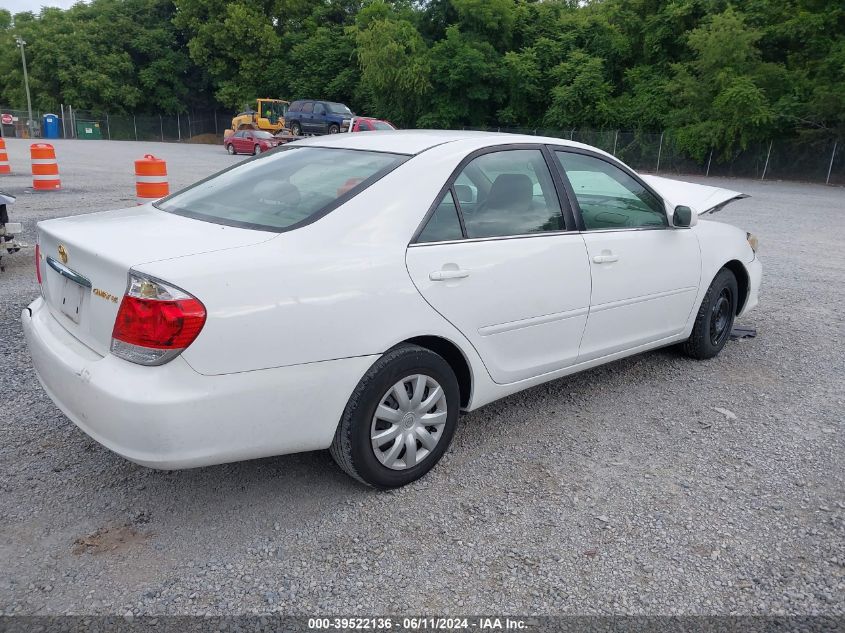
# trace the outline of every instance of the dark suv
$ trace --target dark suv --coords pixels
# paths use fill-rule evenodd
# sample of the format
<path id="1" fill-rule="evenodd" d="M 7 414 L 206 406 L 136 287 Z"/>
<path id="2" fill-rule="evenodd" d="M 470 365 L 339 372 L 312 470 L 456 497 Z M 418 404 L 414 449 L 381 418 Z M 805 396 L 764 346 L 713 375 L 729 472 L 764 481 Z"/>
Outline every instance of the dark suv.
<path id="1" fill-rule="evenodd" d="M 285 118 L 287 126 L 293 135 L 298 136 L 305 134 L 333 134 L 343 131 L 347 131 L 350 121 L 353 116 L 352 112 L 345 104 L 319 100 L 298 100 L 291 103 Z"/>

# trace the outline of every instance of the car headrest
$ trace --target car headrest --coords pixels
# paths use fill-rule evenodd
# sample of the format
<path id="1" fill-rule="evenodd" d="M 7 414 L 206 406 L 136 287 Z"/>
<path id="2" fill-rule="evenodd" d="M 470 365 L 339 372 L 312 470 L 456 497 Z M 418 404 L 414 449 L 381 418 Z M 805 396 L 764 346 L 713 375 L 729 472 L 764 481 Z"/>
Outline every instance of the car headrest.
<path id="1" fill-rule="evenodd" d="M 485 204 L 486 208 L 524 208 L 530 206 L 533 199 L 533 184 L 528 175 L 516 173 L 504 173 L 498 175 L 494 181 Z"/>

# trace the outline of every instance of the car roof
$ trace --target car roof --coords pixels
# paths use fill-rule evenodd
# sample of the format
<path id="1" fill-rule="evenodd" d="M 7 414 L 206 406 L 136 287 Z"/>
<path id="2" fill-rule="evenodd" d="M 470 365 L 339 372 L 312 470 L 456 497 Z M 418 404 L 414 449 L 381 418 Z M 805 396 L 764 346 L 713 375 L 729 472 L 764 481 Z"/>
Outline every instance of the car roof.
<path id="1" fill-rule="evenodd" d="M 324 147 L 377 151 L 414 155 L 443 144 L 461 141 L 475 141 L 468 144 L 481 148 L 490 145 L 496 145 L 516 143 L 546 143 L 581 148 L 596 149 L 583 144 L 562 139 L 529 135 L 463 130 L 407 130 L 375 131 L 364 134 L 340 134 L 311 137 L 291 143 L 290 145 Z"/>

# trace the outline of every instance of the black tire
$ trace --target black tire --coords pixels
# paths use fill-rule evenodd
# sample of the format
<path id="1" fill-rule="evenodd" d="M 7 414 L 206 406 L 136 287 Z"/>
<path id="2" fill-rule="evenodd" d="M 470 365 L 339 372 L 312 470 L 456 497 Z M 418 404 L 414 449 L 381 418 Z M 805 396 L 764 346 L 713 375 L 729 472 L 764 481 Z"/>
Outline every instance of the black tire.
<path id="1" fill-rule="evenodd" d="M 328 128 L 328 134 L 335 134 L 339 133 L 340 130 L 339 125 L 335 124 L 331 124 Z"/>
<path id="2" fill-rule="evenodd" d="M 230 143 L 228 144 L 227 145 L 227 150 L 230 155 L 235 155 L 238 153 L 237 152 L 233 144 L 234 143 Z"/>
<path id="3" fill-rule="evenodd" d="M 458 382 L 452 369 L 442 357 L 427 349 L 413 345 L 402 345 L 388 351 L 374 363 L 357 385 L 349 400 L 339 424 L 330 451 L 333 459 L 347 474 L 363 483 L 379 489 L 388 489 L 403 486 L 424 476 L 439 461 L 451 442 L 456 426 L 460 404 Z M 371 430 L 376 409 L 390 388 L 405 377 L 418 374 L 433 378 L 441 386 L 446 399 L 446 421 L 440 438 L 432 450 L 417 465 L 401 470 L 394 470 L 382 464 L 376 456 L 372 445 Z"/>
<path id="4" fill-rule="evenodd" d="M 298 122 L 293 122 L 290 127 L 291 133 L 294 136 L 300 136 L 302 135 L 302 131 L 301 126 Z"/>
<path id="5" fill-rule="evenodd" d="M 252 155 L 255 155 L 253 156 L 260 154 L 262 151 L 259 145 L 257 143 L 254 147 Z"/>
<path id="6" fill-rule="evenodd" d="M 703 299 L 695 320 L 694 326 L 690 337 L 683 345 L 683 351 L 690 357 L 701 360 L 712 358 L 719 354 L 729 338 L 735 317 L 738 298 L 738 286 L 735 276 L 730 270 L 723 268 L 719 272 L 710 285 Z"/>

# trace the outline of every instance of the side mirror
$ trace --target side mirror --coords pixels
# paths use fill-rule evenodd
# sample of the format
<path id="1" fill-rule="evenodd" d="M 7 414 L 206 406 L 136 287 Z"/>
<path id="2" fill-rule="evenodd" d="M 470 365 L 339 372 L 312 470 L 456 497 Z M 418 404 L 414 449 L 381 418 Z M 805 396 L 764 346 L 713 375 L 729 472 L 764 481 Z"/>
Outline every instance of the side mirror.
<path id="1" fill-rule="evenodd" d="M 690 207 L 680 205 L 675 207 L 672 218 L 672 223 L 675 228 L 689 228 L 693 223 L 693 213 Z"/>

